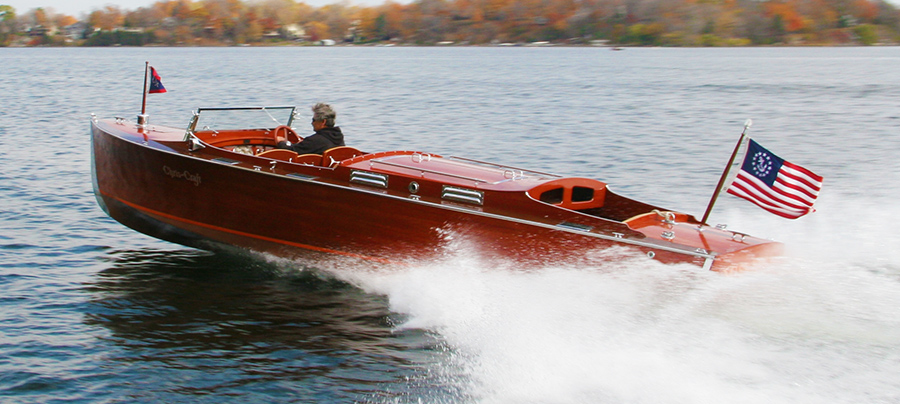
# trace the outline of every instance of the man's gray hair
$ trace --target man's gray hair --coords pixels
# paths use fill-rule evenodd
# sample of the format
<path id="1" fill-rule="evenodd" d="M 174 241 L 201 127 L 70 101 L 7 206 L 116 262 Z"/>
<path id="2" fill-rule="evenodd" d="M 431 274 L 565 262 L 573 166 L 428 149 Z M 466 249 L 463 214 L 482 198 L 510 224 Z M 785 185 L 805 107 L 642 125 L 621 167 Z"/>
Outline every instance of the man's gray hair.
<path id="1" fill-rule="evenodd" d="M 325 119 L 327 127 L 333 127 L 335 123 L 336 113 L 330 105 L 325 103 L 317 103 L 312 107 L 313 115 L 313 120 L 317 121 Z"/>

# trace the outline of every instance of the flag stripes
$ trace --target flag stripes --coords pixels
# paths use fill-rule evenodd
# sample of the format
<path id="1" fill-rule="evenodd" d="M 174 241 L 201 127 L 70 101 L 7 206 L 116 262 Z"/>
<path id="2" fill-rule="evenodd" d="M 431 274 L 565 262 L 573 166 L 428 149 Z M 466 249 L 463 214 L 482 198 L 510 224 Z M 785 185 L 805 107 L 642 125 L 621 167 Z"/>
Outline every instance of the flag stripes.
<path id="1" fill-rule="evenodd" d="M 783 160 L 757 144 L 751 139 L 741 170 L 727 190 L 728 193 L 744 198 L 772 213 L 784 217 L 794 219 L 814 211 L 813 205 L 822 186 L 823 177 L 817 175 L 811 171 L 800 166 Z"/>

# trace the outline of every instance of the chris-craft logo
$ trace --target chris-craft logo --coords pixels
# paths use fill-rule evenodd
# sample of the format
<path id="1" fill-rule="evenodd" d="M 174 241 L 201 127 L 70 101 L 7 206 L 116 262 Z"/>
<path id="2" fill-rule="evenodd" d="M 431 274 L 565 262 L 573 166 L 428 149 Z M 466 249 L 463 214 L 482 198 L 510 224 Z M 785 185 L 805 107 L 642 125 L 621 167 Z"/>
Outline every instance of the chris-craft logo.
<path id="1" fill-rule="evenodd" d="M 192 173 L 186 170 L 176 170 L 166 166 L 163 167 L 163 172 L 170 177 L 174 179 L 183 179 L 194 184 L 195 186 L 199 186 L 201 182 L 201 175 Z"/>
<path id="2" fill-rule="evenodd" d="M 763 178 L 767 176 L 771 172 L 773 165 L 770 155 L 761 151 L 754 154 L 753 159 L 753 167 L 754 175 L 758 177 Z"/>

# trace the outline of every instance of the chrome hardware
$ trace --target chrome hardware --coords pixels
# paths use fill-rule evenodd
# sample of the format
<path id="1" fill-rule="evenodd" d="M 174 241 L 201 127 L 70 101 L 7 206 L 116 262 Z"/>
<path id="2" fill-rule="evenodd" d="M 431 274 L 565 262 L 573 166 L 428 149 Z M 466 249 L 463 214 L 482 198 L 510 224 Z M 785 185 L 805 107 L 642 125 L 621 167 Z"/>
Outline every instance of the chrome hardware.
<path id="1" fill-rule="evenodd" d="M 515 169 L 507 169 L 503 171 L 503 173 L 504 178 L 506 178 L 514 180 L 519 180 L 525 178 L 525 174 L 524 171 Z"/>
<path id="2" fill-rule="evenodd" d="M 702 254 L 709 254 L 707 253 L 709 252 L 704 249 L 700 248 L 696 248 L 695 251 L 696 252 Z"/>
<path id="3" fill-rule="evenodd" d="M 140 125 L 145 126 L 150 123 L 149 122 L 149 115 L 145 114 L 141 114 L 137 116 L 137 124 Z"/>
<path id="4" fill-rule="evenodd" d="M 122 117 L 114 117 L 115 121 L 115 123 L 120 125 L 124 125 L 126 121 L 126 119 Z"/>
<path id="5" fill-rule="evenodd" d="M 316 177 L 303 174 L 295 173 L 289 173 L 285 176 L 303 180 L 312 180 L 316 178 Z"/>
<path id="6" fill-rule="evenodd" d="M 189 141 L 190 137 L 193 137 L 193 134 L 199 119 L 199 111 L 193 111 L 192 117 L 190 121 L 186 130 L 184 140 L 185 142 Z"/>
<path id="7" fill-rule="evenodd" d="M 421 199 L 419 195 L 410 195 L 409 198 L 415 201 L 419 201 Z"/>
<path id="8" fill-rule="evenodd" d="M 743 233 L 735 232 L 731 232 L 733 233 L 731 238 L 733 241 L 742 242 L 743 242 L 745 238 L 747 235 Z"/>
<path id="9" fill-rule="evenodd" d="M 647 251 L 647 256 L 652 259 L 655 258 L 655 254 L 656 255 L 654 251 L 649 251 L 648 253 Z"/>
<path id="10" fill-rule="evenodd" d="M 442 191 L 441 198 L 447 200 L 459 202 L 469 203 L 477 205 L 483 205 L 484 199 L 484 195 L 482 191 L 471 190 L 469 189 L 446 186 L 444 186 Z"/>
<path id="11" fill-rule="evenodd" d="M 662 238 L 668 241 L 670 241 L 675 238 L 675 233 L 671 231 L 663 231 L 661 235 Z"/>
<path id="12" fill-rule="evenodd" d="M 617 232 L 613 232 L 612 234 L 615 238 L 620 239 L 624 238 L 624 234 L 622 233 Z"/>
<path id="13" fill-rule="evenodd" d="M 718 224 L 714 227 L 717 229 L 722 230 L 726 230 L 728 225 L 726 224 Z"/>
<path id="14" fill-rule="evenodd" d="M 409 183 L 408 188 L 409 192 L 413 194 L 417 193 L 419 190 L 419 185 L 417 182 L 413 181 Z"/>
<path id="15" fill-rule="evenodd" d="M 661 221 L 666 224 L 674 224 L 675 222 L 675 213 L 670 211 L 664 211 L 654 210 L 654 212 L 662 218 Z"/>
<path id="16" fill-rule="evenodd" d="M 421 163 L 423 161 L 431 161 L 432 156 L 429 154 L 415 153 L 410 156 L 412 161 L 417 163 Z"/>
<path id="17" fill-rule="evenodd" d="M 261 167 L 259 166 L 253 166 L 253 169 L 256 171 L 261 171 Z"/>
<path id="18" fill-rule="evenodd" d="M 189 151 L 196 151 L 205 148 L 205 144 L 204 146 L 201 141 L 192 134 L 188 134 L 188 147 Z"/>
<path id="19" fill-rule="evenodd" d="M 228 165 L 235 165 L 241 163 L 238 161 L 226 158 L 218 157 L 217 158 L 213 158 L 212 161 Z"/>
<path id="20" fill-rule="evenodd" d="M 350 177 L 350 182 L 380 188 L 388 188 L 388 176 L 385 174 L 376 173 L 358 170 L 352 170 Z"/>
<path id="21" fill-rule="evenodd" d="M 271 165 L 270 170 L 274 171 L 276 167 L 278 161 L 274 160 L 270 163 Z"/>

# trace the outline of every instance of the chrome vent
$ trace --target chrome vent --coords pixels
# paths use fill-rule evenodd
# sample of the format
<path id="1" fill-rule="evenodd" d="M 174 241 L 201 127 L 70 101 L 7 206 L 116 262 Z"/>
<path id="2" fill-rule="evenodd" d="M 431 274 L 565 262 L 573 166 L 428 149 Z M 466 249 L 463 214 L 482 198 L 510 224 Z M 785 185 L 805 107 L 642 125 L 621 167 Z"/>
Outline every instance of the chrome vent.
<path id="1" fill-rule="evenodd" d="M 216 157 L 218 158 L 213 158 L 212 161 L 214 161 L 218 163 L 229 165 L 235 165 L 241 163 L 238 161 L 221 157 Z"/>
<path id="2" fill-rule="evenodd" d="M 441 197 L 445 200 L 467 203 L 478 205 L 483 205 L 484 199 L 484 193 L 481 191 L 445 186 L 444 185 Z"/>
<path id="3" fill-rule="evenodd" d="M 575 223 L 567 222 L 562 222 L 556 225 L 562 228 L 579 231 L 590 232 L 593 228 L 592 226 Z"/>
<path id="4" fill-rule="evenodd" d="M 311 176 L 297 173 L 289 173 L 285 176 L 289 177 L 302 180 L 312 180 L 316 178 L 315 176 Z"/>
<path id="5" fill-rule="evenodd" d="M 365 171 L 353 170 L 350 176 L 350 182 L 379 188 L 388 188 L 388 177 L 386 174 L 382 174 Z"/>

